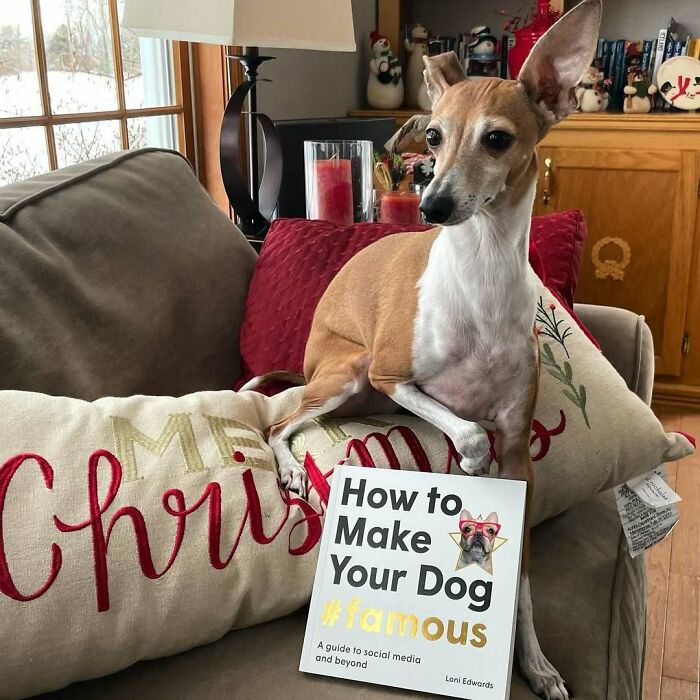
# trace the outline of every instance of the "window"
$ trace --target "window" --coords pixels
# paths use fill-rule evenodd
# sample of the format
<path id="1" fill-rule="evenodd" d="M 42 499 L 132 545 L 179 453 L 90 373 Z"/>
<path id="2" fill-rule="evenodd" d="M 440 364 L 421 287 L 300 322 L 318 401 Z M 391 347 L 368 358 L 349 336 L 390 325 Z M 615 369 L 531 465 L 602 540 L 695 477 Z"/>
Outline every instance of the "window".
<path id="1" fill-rule="evenodd" d="M 0 0 L 0 185 L 122 149 L 157 146 L 187 151 L 186 136 L 192 131 L 188 91 L 182 87 L 189 82 L 186 44 L 139 38 L 119 25 L 125 0 Z"/>

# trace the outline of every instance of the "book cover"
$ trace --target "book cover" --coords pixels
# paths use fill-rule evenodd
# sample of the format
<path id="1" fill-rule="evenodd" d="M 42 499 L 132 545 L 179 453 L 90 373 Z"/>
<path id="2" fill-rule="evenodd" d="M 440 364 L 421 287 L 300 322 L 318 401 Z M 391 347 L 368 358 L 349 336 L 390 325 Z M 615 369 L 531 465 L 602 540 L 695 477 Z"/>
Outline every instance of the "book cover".
<path id="1" fill-rule="evenodd" d="M 526 490 L 526 482 L 344 466 L 336 467 L 324 528 L 300 664 L 301 671 L 476 700 L 507 700 L 510 684 Z"/>

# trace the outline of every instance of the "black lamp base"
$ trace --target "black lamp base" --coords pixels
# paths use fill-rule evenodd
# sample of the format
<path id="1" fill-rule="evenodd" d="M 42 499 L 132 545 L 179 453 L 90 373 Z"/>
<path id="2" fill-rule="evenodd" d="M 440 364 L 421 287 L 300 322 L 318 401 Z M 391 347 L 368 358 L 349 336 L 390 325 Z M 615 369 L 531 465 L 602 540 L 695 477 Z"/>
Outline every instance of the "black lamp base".
<path id="1" fill-rule="evenodd" d="M 257 112 L 256 87 L 258 80 L 257 70 L 261 63 L 275 57 L 259 56 L 257 48 L 246 48 L 243 54 L 229 57 L 243 64 L 246 79 L 235 89 L 225 109 L 221 128 L 220 143 L 220 158 L 222 177 L 226 193 L 236 216 L 237 223 L 245 235 L 252 238 L 263 238 L 268 228 L 277 204 L 282 178 L 282 152 L 279 134 L 272 120 L 266 115 Z M 242 172 L 241 133 L 242 114 L 246 98 L 248 98 L 247 149 L 248 177 Z M 261 126 L 265 142 L 265 157 L 262 180 L 259 181 L 257 125 Z"/>

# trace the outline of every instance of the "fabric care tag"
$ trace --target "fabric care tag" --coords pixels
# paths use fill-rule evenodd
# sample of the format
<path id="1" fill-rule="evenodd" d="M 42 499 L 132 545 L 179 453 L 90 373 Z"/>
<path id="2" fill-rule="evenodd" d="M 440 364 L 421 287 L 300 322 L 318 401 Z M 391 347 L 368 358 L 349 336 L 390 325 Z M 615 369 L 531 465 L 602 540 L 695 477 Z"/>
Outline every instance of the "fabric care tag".
<path id="1" fill-rule="evenodd" d="M 676 503 L 682 499 L 667 483 L 666 465 L 662 465 L 645 474 L 615 488 L 617 507 L 629 546 L 630 556 L 634 558 L 666 537 L 677 523 L 680 517 Z"/>
<path id="2" fill-rule="evenodd" d="M 300 665 L 300 671 L 475 700 L 506 700 L 509 694 L 525 504 L 526 484 L 522 481 L 343 466 L 334 470 Z"/>

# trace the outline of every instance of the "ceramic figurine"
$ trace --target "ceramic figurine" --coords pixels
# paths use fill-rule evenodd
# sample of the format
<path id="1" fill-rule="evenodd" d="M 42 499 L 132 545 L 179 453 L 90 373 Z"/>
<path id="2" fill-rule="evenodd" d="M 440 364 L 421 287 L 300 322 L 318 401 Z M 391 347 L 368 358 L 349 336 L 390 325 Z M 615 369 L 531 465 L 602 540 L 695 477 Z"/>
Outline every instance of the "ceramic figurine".
<path id="1" fill-rule="evenodd" d="M 610 84 L 610 78 L 606 79 L 602 71 L 598 60 L 594 60 L 591 65 L 584 74 L 575 90 L 575 96 L 577 101 L 578 109 L 583 112 L 596 112 L 606 110 L 609 100 L 608 88 Z"/>
<path id="2" fill-rule="evenodd" d="M 370 34 L 370 38 L 372 50 L 372 57 L 369 64 L 369 73 L 367 87 L 367 100 L 370 106 L 377 109 L 396 109 L 402 105 L 404 94 L 404 87 L 401 72 L 401 67 L 398 60 L 391 51 L 388 39 L 375 31 Z"/>
<path id="3" fill-rule="evenodd" d="M 499 73 L 498 68 L 498 61 L 499 57 L 497 51 L 498 42 L 495 36 L 492 35 L 489 27 L 483 26 L 473 28 L 471 32 L 472 39 L 468 47 L 469 55 L 469 60 L 467 72 L 469 76 L 480 77 L 498 77 Z"/>
<path id="4" fill-rule="evenodd" d="M 626 84 L 623 89 L 625 96 L 622 109 L 626 113 L 646 113 L 650 111 L 652 106 L 651 97 L 657 92 L 657 88 L 649 81 L 646 73 L 641 66 L 642 56 L 635 44 L 630 44 L 627 51 L 626 62 Z"/>
<path id="5" fill-rule="evenodd" d="M 661 64 L 658 75 L 659 91 L 665 101 L 677 108 L 689 111 L 694 111 L 700 109 L 700 60 L 687 56 L 679 56 L 670 59 Z"/>
<path id="6" fill-rule="evenodd" d="M 406 106 L 416 107 L 420 107 L 419 93 L 421 89 L 425 84 L 423 78 L 423 56 L 427 54 L 427 47 L 428 31 L 422 24 L 416 24 L 411 31 L 411 36 L 410 41 L 407 37 L 404 42 L 405 49 L 409 57 L 408 60 L 407 71 L 405 83 L 406 101 Z"/>

